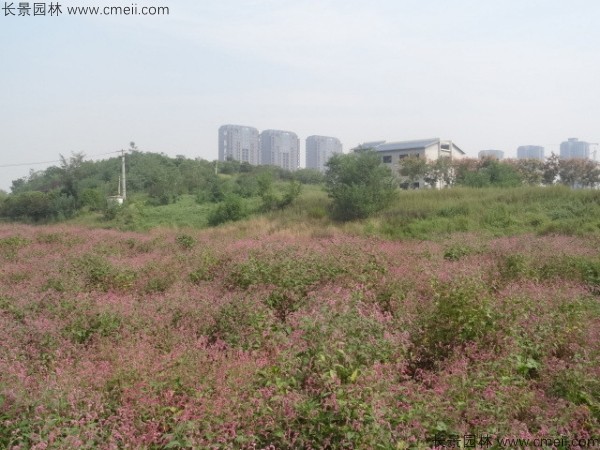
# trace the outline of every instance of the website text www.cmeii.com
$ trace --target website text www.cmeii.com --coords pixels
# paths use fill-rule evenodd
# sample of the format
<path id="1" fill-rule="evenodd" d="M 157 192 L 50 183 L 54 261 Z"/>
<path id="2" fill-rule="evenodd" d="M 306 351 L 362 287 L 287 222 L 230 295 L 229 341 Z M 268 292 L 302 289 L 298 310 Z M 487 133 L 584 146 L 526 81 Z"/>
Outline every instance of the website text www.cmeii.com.
<path id="1" fill-rule="evenodd" d="M 72 15 L 89 16 L 97 15 L 116 16 L 122 15 L 129 16 L 165 16 L 170 14 L 170 9 L 166 6 L 141 6 L 136 3 L 132 3 L 126 6 L 70 6 L 61 4 L 57 2 L 43 3 L 45 2 L 3 2 L 2 12 L 4 17 L 24 17 L 47 16 Z"/>
<path id="2" fill-rule="evenodd" d="M 576 438 L 571 438 L 566 436 L 533 438 L 529 439 L 525 438 L 502 438 L 488 434 L 478 435 L 472 434 L 462 435 L 441 433 L 436 435 L 427 441 L 435 448 L 464 449 L 482 449 L 517 448 L 522 449 L 545 448 L 559 448 L 563 449 L 578 448 L 600 448 L 600 437 Z"/>

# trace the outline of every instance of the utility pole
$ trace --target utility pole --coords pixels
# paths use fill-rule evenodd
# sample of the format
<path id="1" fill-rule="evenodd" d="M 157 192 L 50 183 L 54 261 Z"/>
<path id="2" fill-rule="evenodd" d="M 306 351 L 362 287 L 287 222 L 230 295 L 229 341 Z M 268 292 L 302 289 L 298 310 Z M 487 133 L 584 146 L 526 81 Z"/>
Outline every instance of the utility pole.
<path id="1" fill-rule="evenodd" d="M 597 143 L 589 143 L 590 146 L 594 146 L 595 148 L 591 153 L 593 157 L 593 160 L 597 162 L 597 158 L 598 148 L 599 144 Z"/>
<path id="2" fill-rule="evenodd" d="M 125 156 L 125 150 L 121 150 L 122 156 L 121 154 L 122 162 L 122 177 L 121 175 L 122 183 L 122 196 L 124 202 L 126 199 L 126 177 Z"/>

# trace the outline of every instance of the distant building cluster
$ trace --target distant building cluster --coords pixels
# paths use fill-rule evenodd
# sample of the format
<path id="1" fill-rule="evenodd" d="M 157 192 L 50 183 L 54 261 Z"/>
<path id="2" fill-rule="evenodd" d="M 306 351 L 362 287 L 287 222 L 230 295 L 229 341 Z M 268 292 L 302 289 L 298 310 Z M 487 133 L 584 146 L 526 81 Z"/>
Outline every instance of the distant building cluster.
<path id="1" fill-rule="evenodd" d="M 255 165 L 271 165 L 294 171 L 300 168 L 300 140 L 295 132 L 289 131 L 269 129 L 261 132 L 256 128 L 248 126 L 227 124 L 220 127 L 218 131 L 218 156 L 220 161 L 234 160 Z M 365 142 L 352 150 L 369 149 L 379 152 L 383 163 L 399 167 L 401 159 L 410 156 L 414 156 L 432 160 L 445 156 L 455 159 L 466 157 L 465 152 L 450 140 L 443 140 L 438 138 L 420 140 L 389 142 L 384 140 Z M 342 145 L 339 139 L 331 136 L 312 135 L 306 138 L 305 145 L 306 167 L 324 172 L 328 161 L 334 154 L 343 152 Z M 560 144 L 560 159 L 589 159 L 595 156 L 596 150 L 592 151 L 591 146 L 597 145 L 574 138 L 570 138 Z M 524 145 L 517 148 L 517 159 L 534 159 L 542 161 L 547 157 L 544 147 L 539 145 Z M 504 150 L 492 149 L 478 151 L 479 158 L 505 159 Z"/>
<path id="2" fill-rule="evenodd" d="M 238 125 L 224 125 L 219 128 L 218 137 L 219 161 L 235 160 L 255 165 L 273 165 L 287 170 L 294 171 L 300 168 L 300 140 L 295 132 L 269 129 L 259 132 L 256 128 Z M 317 135 L 306 138 L 306 167 L 324 171 L 326 162 L 333 154 L 342 152 L 342 145 L 338 138 Z"/>
<path id="3" fill-rule="evenodd" d="M 581 141 L 577 138 L 569 138 L 568 140 L 561 143 L 560 148 L 559 158 L 564 160 L 571 159 L 589 159 L 592 155 L 591 146 L 596 144 Z M 545 147 L 538 145 L 525 145 L 517 147 L 517 159 L 534 159 L 543 161 L 547 155 L 545 155 Z M 498 159 L 502 159 L 505 153 L 500 150 L 483 150 L 479 152 L 479 158 L 491 157 Z"/>

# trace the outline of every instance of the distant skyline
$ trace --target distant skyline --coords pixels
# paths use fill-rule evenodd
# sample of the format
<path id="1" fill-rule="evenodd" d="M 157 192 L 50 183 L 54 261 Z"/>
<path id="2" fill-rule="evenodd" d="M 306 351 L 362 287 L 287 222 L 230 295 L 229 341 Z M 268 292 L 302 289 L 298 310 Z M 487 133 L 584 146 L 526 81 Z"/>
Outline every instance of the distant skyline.
<path id="1" fill-rule="evenodd" d="M 301 163 L 304 167 L 305 138 L 313 134 L 340 138 L 345 151 L 365 141 L 434 138 L 451 139 L 473 158 L 480 150 L 493 148 L 505 151 L 505 157 L 516 157 L 517 146 L 543 145 L 546 156 L 559 152 L 560 143 L 574 137 L 590 142 L 600 142 L 600 58 L 599 2 L 592 0 L 506 0 L 500 3 L 470 0 L 384 0 L 369 2 L 354 0 L 230 0 L 195 2 L 184 0 L 137 2 L 139 6 L 169 6 L 168 16 L 100 16 L 6 17 L 0 10 L 0 40 L 3 54 L 0 75 L 0 166 L 56 160 L 77 151 L 90 156 L 115 152 L 135 141 L 140 150 L 213 160 L 218 158 L 217 130 L 221 125 L 232 123 L 264 129 L 293 130 L 301 140 Z M 0 168 L 0 189 L 9 190 L 12 180 L 54 164 Z M 116 2 L 73 1 L 67 5 L 105 6 Z"/>

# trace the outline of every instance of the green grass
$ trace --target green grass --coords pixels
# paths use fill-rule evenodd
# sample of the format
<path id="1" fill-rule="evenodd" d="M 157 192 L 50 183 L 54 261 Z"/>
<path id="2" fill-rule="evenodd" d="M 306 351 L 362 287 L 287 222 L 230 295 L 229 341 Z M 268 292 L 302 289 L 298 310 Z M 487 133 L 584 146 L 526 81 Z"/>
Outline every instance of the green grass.
<path id="1" fill-rule="evenodd" d="M 123 230 L 144 231 L 155 228 L 167 228 L 182 229 L 186 228 L 199 229 L 207 228 L 209 214 L 215 209 L 217 204 L 209 203 L 198 204 L 193 195 L 182 195 L 176 202 L 167 205 L 155 206 L 147 205 L 143 196 L 133 197 L 122 209 L 114 220 L 106 220 L 102 214 L 96 213 L 85 214 L 73 219 L 71 223 L 104 228 L 115 228 Z M 260 202 L 257 198 L 243 199 L 245 207 L 251 210 L 255 210 Z"/>
<path id="2" fill-rule="evenodd" d="M 507 236 L 528 233 L 539 234 L 595 235 L 600 234 L 600 190 L 575 190 L 562 186 L 544 187 L 492 188 L 456 188 L 437 190 L 400 191 L 396 200 L 390 208 L 368 219 L 345 223 L 336 223 L 329 218 L 328 212 L 330 201 L 321 186 L 304 185 L 300 196 L 286 209 L 263 214 L 257 212 L 260 208 L 260 198 L 243 199 L 244 208 L 253 213 L 239 225 L 243 228 L 252 227 L 252 222 L 259 217 L 275 230 L 299 230 L 299 224 L 314 235 L 327 234 L 329 229 L 337 229 L 357 235 L 369 235 L 392 239 L 439 239 L 456 232 L 473 232 L 493 236 Z M 208 227 L 208 216 L 218 205 L 213 203 L 198 204 L 192 195 L 183 195 L 174 203 L 162 206 L 148 206 L 143 197 L 133 197 L 114 220 L 108 221 L 99 214 L 88 214 L 77 217 L 72 222 L 89 226 L 141 231 L 159 227 L 181 229 L 202 229 Z"/>
<path id="3" fill-rule="evenodd" d="M 396 204 L 376 217 L 363 223 L 363 232 L 393 238 L 411 238 L 426 239 L 443 236 L 456 232 L 476 232 L 494 236 L 506 236 L 526 233 L 547 234 L 575 234 L 579 235 L 600 233 L 600 192 L 593 190 L 574 190 L 562 186 L 550 187 L 486 188 L 482 189 L 466 188 L 455 188 L 438 191 L 434 190 L 404 191 L 400 193 Z"/>

